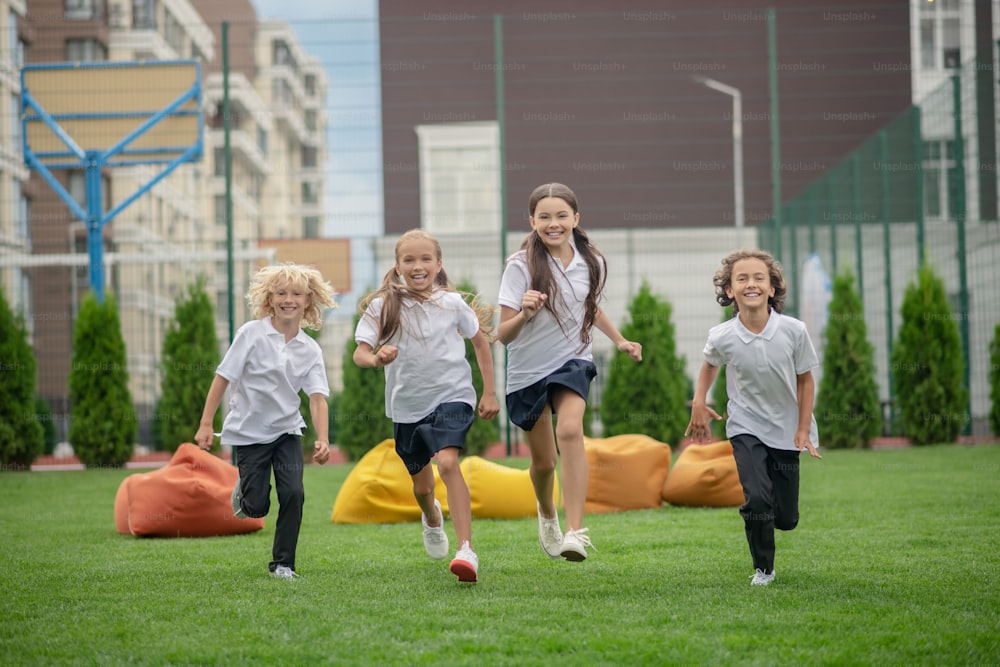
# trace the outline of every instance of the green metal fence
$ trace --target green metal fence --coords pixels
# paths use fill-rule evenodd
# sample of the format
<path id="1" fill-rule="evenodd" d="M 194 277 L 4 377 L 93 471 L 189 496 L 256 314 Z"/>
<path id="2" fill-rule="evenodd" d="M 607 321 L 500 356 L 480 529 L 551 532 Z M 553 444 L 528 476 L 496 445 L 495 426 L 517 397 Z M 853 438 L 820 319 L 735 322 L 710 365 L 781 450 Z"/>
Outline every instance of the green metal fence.
<path id="1" fill-rule="evenodd" d="M 996 279 L 1000 250 L 1000 227 L 996 213 L 997 188 L 993 101 L 996 83 L 980 63 L 972 60 L 943 80 L 941 84 L 783 205 L 780 212 L 759 228 L 759 244 L 779 255 L 789 280 L 788 311 L 796 315 L 803 306 L 799 273 L 805 258 L 816 252 L 830 276 L 848 267 L 855 275 L 864 301 L 869 336 L 876 349 L 878 380 L 887 418 L 891 416 L 894 397 L 891 351 L 899 326 L 902 295 L 924 258 L 943 276 L 959 328 L 966 362 L 966 385 L 969 390 L 967 433 L 988 434 L 990 342 L 1000 316 L 1000 288 Z"/>

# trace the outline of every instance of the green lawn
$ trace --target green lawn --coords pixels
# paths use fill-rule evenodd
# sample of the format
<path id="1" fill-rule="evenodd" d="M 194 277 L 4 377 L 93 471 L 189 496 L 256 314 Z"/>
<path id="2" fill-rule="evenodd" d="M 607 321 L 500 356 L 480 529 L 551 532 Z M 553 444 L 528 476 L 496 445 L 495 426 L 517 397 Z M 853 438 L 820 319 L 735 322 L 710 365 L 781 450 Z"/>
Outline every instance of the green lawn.
<path id="1" fill-rule="evenodd" d="M 139 539 L 115 533 L 112 501 L 127 470 L 0 473 L 0 664 L 61 664 L 469 664 L 482 665 L 785 664 L 997 664 L 1000 655 L 1000 446 L 980 445 L 869 451 L 828 451 L 823 461 L 803 460 L 800 528 L 778 535 L 777 580 L 768 588 L 750 587 L 751 564 L 737 509 L 665 508 L 587 517 L 596 549 L 584 564 L 548 560 L 538 546 L 535 520 L 475 521 L 474 536 L 481 563 L 479 584 L 459 585 L 443 563 L 429 560 L 424 553 L 418 524 L 334 525 L 328 519 L 348 465 L 306 468 L 306 510 L 299 544 L 298 581 L 277 581 L 266 575 L 277 503 L 264 531 L 245 536 L 203 539 Z"/>

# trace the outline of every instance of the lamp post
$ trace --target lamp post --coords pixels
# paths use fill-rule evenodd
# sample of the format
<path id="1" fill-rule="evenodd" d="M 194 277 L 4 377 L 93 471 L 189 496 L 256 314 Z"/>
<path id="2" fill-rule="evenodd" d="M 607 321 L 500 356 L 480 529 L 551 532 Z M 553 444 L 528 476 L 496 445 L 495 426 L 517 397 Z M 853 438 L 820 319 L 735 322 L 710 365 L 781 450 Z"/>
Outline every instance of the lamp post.
<path id="1" fill-rule="evenodd" d="M 733 141 L 734 205 L 735 227 L 743 227 L 745 223 L 742 144 L 742 107 L 741 92 L 736 88 L 704 76 L 695 76 L 694 80 L 711 89 L 733 97 L 732 130 Z"/>

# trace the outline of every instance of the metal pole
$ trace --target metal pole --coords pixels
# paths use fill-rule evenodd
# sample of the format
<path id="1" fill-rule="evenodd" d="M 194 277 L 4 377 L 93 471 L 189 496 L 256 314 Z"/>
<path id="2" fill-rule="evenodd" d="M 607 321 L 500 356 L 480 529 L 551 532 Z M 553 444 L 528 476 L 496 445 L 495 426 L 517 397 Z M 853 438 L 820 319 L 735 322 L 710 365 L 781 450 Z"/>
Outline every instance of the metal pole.
<path id="1" fill-rule="evenodd" d="M 103 250 L 103 190 L 101 180 L 101 162 L 98 151 L 92 150 L 86 152 L 85 163 L 85 188 L 87 203 L 87 219 L 86 224 L 88 236 L 88 249 L 90 264 L 89 270 L 90 284 L 99 303 L 104 303 L 104 294 L 105 280 Z"/>
<path id="2" fill-rule="evenodd" d="M 782 257 L 782 196 L 780 140 L 779 105 L 777 66 L 776 12 L 774 8 L 769 8 L 767 13 L 768 39 L 768 59 L 770 103 L 771 160 L 772 182 L 772 215 L 775 222 L 776 235 L 775 256 L 780 262 Z"/>
<path id="3" fill-rule="evenodd" d="M 224 21 L 221 26 L 222 32 L 223 113 L 224 144 L 225 190 L 226 240 L 227 260 L 228 322 L 229 342 L 233 341 L 235 334 L 235 314 L 234 261 L 233 256 L 234 242 L 232 189 L 232 161 L 230 132 L 231 128 L 229 90 L 229 48 L 228 37 L 229 25 L 228 21 Z"/>
<path id="4" fill-rule="evenodd" d="M 914 183 L 916 192 L 914 197 L 917 245 L 918 255 L 918 266 L 922 267 L 925 260 L 924 180 L 923 163 L 922 116 L 921 107 L 914 105 L 912 109 L 913 117 L 913 148 L 915 165 L 914 174 Z"/>
<path id="5" fill-rule="evenodd" d="M 852 209 L 854 213 L 856 264 L 856 269 L 859 292 L 863 302 L 864 300 L 863 243 L 861 201 L 859 167 L 859 156 L 855 151 L 851 156 L 851 179 Z"/>
<path id="6" fill-rule="evenodd" d="M 745 226 L 744 197 L 743 156 L 742 137 L 742 98 L 741 91 L 734 87 L 704 76 L 697 76 L 693 79 L 707 87 L 732 97 L 733 102 L 732 121 L 733 153 L 734 193 L 734 223 L 737 228 L 741 228 Z"/>
<path id="7" fill-rule="evenodd" d="M 499 186 L 500 232 L 500 245 L 501 249 L 500 266 L 502 271 L 507 255 L 507 213 L 505 143 L 505 112 L 504 81 L 503 18 L 502 14 L 495 14 L 493 18 L 494 40 L 494 77 L 496 114 L 498 129 Z M 510 420 L 504 418 L 506 456 L 512 456 L 512 432 Z M 508 363 L 508 350 L 504 345 L 504 362 L 502 371 L 505 377 Z"/>
<path id="8" fill-rule="evenodd" d="M 887 358 L 892 359 L 894 333 L 893 324 L 893 311 L 891 253 L 890 206 L 888 172 L 886 168 L 888 160 L 888 139 L 886 131 L 882 130 L 878 133 L 879 149 L 879 159 L 883 168 L 879 170 L 880 175 L 881 213 L 883 229 L 883 252 L 884 286 L 886 301 L 886 324 Z M 888 390 L 890 405 L 890 424 L 894 423 L 895 406 L 894 401 L 894 373 L 890 362 L 888 370 Z"/>
<path id="9" fill-rule="evenodd" d="M 958 73 L 951 77 L 953 94 L 954 120 L 954 153 L 956 166 L 954 181 L 956 230 L 957 234 L 957 256 L 959 267 L 959 323 L 964 363 L 963 379 L 966 390 L 968 419 L 963 430 L 966 435 L 971 434 L 971 380 L 968 281 L 968 270 L 966 254 L 966 173 L 964 161 L 964 136 L 962 118 L 961 77 Z"/>

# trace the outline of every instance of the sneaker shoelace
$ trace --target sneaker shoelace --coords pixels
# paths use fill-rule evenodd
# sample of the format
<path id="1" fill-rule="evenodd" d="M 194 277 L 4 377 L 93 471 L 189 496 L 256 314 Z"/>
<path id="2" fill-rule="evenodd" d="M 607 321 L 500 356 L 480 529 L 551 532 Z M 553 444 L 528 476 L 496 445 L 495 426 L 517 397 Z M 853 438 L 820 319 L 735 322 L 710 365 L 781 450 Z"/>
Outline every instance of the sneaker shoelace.
<path id="1" fill-rule="evenodd" d="M 433 527 L 427 526 L 424 530 L 424 535 L 429 538 L 433 543 L 442 543 L 445 536 L 443 529 L 443 526 Z"/>
<path id="2" fill-rule="evenodd" d="M 588 531 L 588 528 L 583 528 L 576 530 L 570 530 L 566 532 L 566 537 L 572 536 L 586 548 L 592 548 L 596 550 L 588 536 L 584 534 Z"/>
<path id="3" fill-rule="evenodd" d="M 550 541 L 557 542 L 562 538 L 558 523 L 558 519 L 549 519 L 542 517 L 542 528 L 546 539 Z"/>

